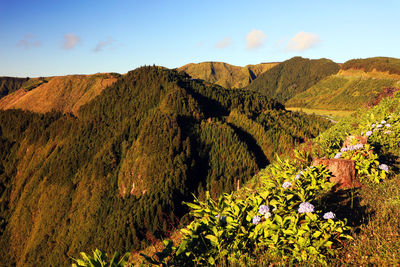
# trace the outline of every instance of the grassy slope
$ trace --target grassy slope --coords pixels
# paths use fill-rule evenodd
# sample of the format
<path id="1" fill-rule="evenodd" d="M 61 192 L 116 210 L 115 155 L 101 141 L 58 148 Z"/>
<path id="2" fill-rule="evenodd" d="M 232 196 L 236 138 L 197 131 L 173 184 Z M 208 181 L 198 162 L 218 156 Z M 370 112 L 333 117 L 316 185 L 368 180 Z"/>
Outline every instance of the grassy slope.
<path id="1" fill-rule="evenodd" d="M 270 97 L 276 98 L 278 101 L 285 102 L 295 95 L 304 91 L 315 84 L 322 79 L 329 75 L 337 73 L 339 70 L 339 65 L 330 60 L 326 59 L 311 60 L 309 59 L 298 57 L 294 57 L 275 66 L 262 74 L 247 87 L 250 90 L 258 91 Z"/>
<path id="2" fill-rule="evenodd" d="M 252 81 L 262 73 L 273 67 L 279 63 L 262 63 L 254 65 L 248 65 L 244 67 L 236 66 L 221 62 L 203 62 L 197 64 L 191 63 L 178 68 L 178 70 L 188 73 L 191 77 L 204 80 L 208 82 L 215 83 L 222 86 L 226 88 L 242 88 L 247 86 Z"/>
<path id="3" fill-rule="evenodd" d="M 399 161 L 400 151 L 391 151 L 393 176 L 389 179 L 378 185 L 368 185 L 361 189 L 347 192 L 347 196 L 341 204 L 344 215 L 348 216 L 350 224 L 354 226 L 352 233 L 354 240 L 346 243 L 339 256 L 334 258 L 330 259 L 330 265 L 337 266 L 368 266 L 372 265 L 393 266 L 400 264 L 400 197 L 400 180 Z M 318 137 L 321 140 L 335 138 L 344 136 L 348 133 L 353 134 L 358 125 L 378 121 L 386 114 L 395 113 L 400 113 L 400 94 L 398 93 L 393 97 L 389 97 L 371 109 L 361 109 L 350 117 L 344 119 Z"/>
<path id="4" fill-rule="evenodd" d="M 343 64 L 341 69 L 337 74 L 327 77 L 305 91 L 296 95 L 286 103 L 286 106 L 293 107 L 301 107 L 315 109 L 350 110 L 354 110 L 367 105 L 375 99 L 385 88 L 391 87 L 400 88 L 400 72 L 399 70 L 400 60 L 387 58 L 370 58 L 362 60 L 351 60 Z"/>
<path id="5" fill-rule="evenodd" d="M 27 82 L 17 91 L 4 97 L 0 101 L 0 109 L 6 110 L 7 109 L 18 108 L 35 112 L 44 113 L 53 110 L 59 111 L 65 113 L 71 112 L 76 114 L 80 106 L 88 102 L 98 95 L 108 86 L 114 83 L 118 79 L 109 74 L 96 74 L 94 75 L 77 75 L 59 76 L 50 78 L 46 78 L 46 82 L 42 82 L 38 79 L 31 79 Z"/>

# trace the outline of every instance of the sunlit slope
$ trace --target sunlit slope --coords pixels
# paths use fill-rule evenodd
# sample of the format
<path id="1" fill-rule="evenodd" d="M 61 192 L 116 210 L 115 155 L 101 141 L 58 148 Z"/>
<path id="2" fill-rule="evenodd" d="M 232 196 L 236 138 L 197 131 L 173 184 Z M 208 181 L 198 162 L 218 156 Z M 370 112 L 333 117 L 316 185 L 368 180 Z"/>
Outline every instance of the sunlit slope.
<path id="1" fill-rule="evenodd" d="M 400 75 L 387 72 L 374 71 L 366 72 L 362 70 L 349 69 L 347 70 L 341 70 L 338 74 L 327 77 L 307 90 L 295 96 L 286 103 L 286 106 L 293 107 L 300 107 L 320 109 L 347 110 L 355 110 L 361 107 L 371 104 L 379 95 L 381 93 L 389 88 L 400 88 Z"/>
<path id="2" fill-rule="evenodd" d="M 88 102 L 98 95 L 108 86 L 114 83 L 119 75 L 115 74 L 96 74 L 94 75 L 78 75 L 58 76 L 49 78 L 37 79 L 31 79 L 23 84 L 20 89 L 0 99 L 0 109 L 20 109 L 43 113 L 53 110 L 65 113 L 73 112 L 75 115 L 80 106 Z"/>
<path id="3" fill-rule="evenodd" d="M 257 77 L 262 73 L 273 67 L 279 63 L 262 63 L 254 65 L 248 65 L 244 67 L 236 66 L 232 65 L 222 62 L 203 62 L 201 63 L 191 63 L 178 68 L 178 70 L 183 71 L 190 75 L 193 78 L 205 80 L 205 81 L 218 84 L 226 88 L 242 88 L 248 85 Z"/>

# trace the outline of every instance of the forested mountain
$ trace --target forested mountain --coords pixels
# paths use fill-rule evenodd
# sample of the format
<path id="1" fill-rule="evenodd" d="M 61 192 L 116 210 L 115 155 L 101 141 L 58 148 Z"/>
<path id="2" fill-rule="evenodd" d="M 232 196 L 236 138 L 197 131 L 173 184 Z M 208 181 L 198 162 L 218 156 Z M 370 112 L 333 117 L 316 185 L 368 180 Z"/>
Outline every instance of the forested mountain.
<path id="1" fill-rule="evenodd" d="M 328 59 L 324 59 L 312 60 L 300 57 L 294 57 L 277 65 L 274 67 L 263 73 L 248 86 L 247 89 L 257 91 L 271 98 L 274 98 L 281 102 L 285 102 L 291 98 L 309 88 L 327 76 L 337 73 L 340 69 L 339 65 Z"/>
<path id="2" fill-rule="evenodd" d="M 379 58 L 373 58 L 349 60 L 343 64 L 340 71 L 336 74 L 327 77 L 305 91 L 295 96 L 285 103 L 291 107 L 300 107 L 322 109 L 353 110 L 370 105 L 381 95 L 391 91 L 395 91 L 400 89 L 400 59 L 377 57 Z"/>
<path id="3" fill-rule="evenodd" d="M 13 80 L 12 87 L 0 100 L 0 109 L 16 109 L 18 108 L 43 113 L 51 111 L 57 111 L 65 113 L 71 112 L 76 114 L 80 106 L 88 102 L 98 95 L 108 86 L 115 82 L 120 75 L 114 73 L 110 74 L 106 73 L 105 74 L 83 75 L 74 75 L 25 79 L 13 78 L 4 79 L 3 88 L 8 88 Z"/>
<path id="4" fill-rule="evenodd" d="M 254 65 L 249 65 L 242 67 L 232 65 L 222 62 L 204 62 L 196 64 L 191 63 L 178 68 L 178 70 L 183 71 L 190 75 L 192 78 L 201 79 L 213 83 L 220 85 L 226 88 L 243 88 L 248 85 L 262 73 L 277 65 L 279 63 L 262 63 Z"/>
<path id="5" fill-rule="evenodd" d="M 0 261 L 5 266 L 66 266 L 70 264 L 70 257 L 76 257 L 80 251 L 89 251 L 99 246 L 109 253 L 116 251 L 129 251 L 145 245 L 150 237 L 167 235 L 172 226 L 185 221 L 186 208 L 182 207 L 182 200 L 190 201 L 193 193 L 201 197 L 206 189 L 214 196 L 227 192 L 244 183 L 261 168 L 265 167 L 273 158 L 273 153 L 290 154 L 294 145 L 314 136 L 331 125 L 325 119 L 286 111 L 282 104 L 264 95 L 248 90 L 231 90 L 192 79 L 187 74 L 159 67 L 142 67 L 120 77 L 91 101 L 81 106 L 75 115 L 53 111 L 41 114 L 20 110 L 10 110 L 0 111 Z"/>

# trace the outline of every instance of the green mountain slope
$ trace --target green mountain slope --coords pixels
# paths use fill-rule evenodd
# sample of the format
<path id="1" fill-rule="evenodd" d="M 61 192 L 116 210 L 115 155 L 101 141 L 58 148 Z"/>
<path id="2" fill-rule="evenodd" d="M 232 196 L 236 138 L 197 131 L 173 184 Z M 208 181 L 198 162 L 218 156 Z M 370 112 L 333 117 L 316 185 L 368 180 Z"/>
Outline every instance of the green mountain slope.
<path id="1" fill-rule="evenodd" d="M 291 98 L 309 88 L 324 78 L 332 74 L 336 74 L 339 70 L 339 65 L 330 60 L 326 59 L 311 60 L 299 57 L 295 57 L 281 63 L 262 74 L 249 85 L 246 89 L 257 91 L 271 98 L 274 98 L 281 102 L 285 102 Z"/>
<path id="2" fill-rule="evenodd" d="M 359 108 L 371 104 L 383 92 L 388 88 L 400 88 L 400 75 L 395 73 L 396 64 L 379 65 L 383 58 L 379 58 L 378 62 L 374 58 L 362 60 L 352 60 L 344 63 L 342 69 L 338 74 L 327 77 L 310 88 L 287 101 L 286 106 L 295 107 L 301 107 L 319 109 L 346 110 L 355 110 Z M 399 62 L 399 60 L 391 59 L 395 62 Z"/>
<path id="3" fill-rule="evenodd" d="M 80 251 L 88 251 L 99 246 L 109 253 L 116 251 L 128 251 L 148 245 L 149 239 L 167 235 L 178 222 L 185 223 L 187 210 L 181 202 L 193 200 L 192 194 L 202 196 L 207 189 L 215 196 L 232 190 L 243 183 L 272 160 L 272 153 L 289 154 L 294 145 L 316 135 L 331 124 L 325 120 L 286 111 L 281 104 L 257 93 L 244 90 L 230 90 L 217 86 L 210 86 L 175 71 L 157 67 L 142 67 L 118 78 L 116 82 L 78 110 L 78 116 L 53 112 L 42 114 L 19 110 L 0 111 L 0 260 L 4 265 L 31 266 L 65 266 L 70 264 L 70 257 L 78 257 Z"/>
<path id="4" fill-rule="evenodd" d="M 262 73 L 273 67 L 279 63 L 262 63 L 254 65 L 248 65 L 244 67 L 236 66 L 221 62 L 203 62 L 198 64 L 191 63 L 178 68 L 178 70 L 183 71 L 190 75 L 192 78 L 204 80 L 208 82 L 217 84 L 222 86 L 226 88 L 243 88 L 248 85 Z"/>

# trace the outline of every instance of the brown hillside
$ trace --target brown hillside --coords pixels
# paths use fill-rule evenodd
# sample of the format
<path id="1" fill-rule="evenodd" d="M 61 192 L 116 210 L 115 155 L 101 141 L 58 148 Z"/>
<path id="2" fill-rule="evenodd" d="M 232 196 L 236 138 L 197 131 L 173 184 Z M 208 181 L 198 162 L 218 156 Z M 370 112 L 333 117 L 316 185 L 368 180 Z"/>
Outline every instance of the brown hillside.
<path id="1" fill-rule="evenodd" d="M 73 75 L 52 77 L 47 83 L 43 83 L 33 89 L 30 90 L 23 87 L 15 92 L 0 99 L 0 109 L 9 109 L 18 108 L 35 112 L 44 113 L 53 110 L 59 111 L 65 113 L 71 112 L 76 114 L 79 107 L 88 102 L 98 95 L 108 86 L 114 83 L 117 79 L 113 74 L 96 74 L 94 75 Z"/>
<path id="2" fill-rule="evenodd" d="M 208 82 L 215 83 L 222 86 L 226 88 L 242 88 L 248 85 L 256 78 L 262 73 L 268 70 L 279 63 L 262 63 L 254 65 L 248 65 L 244 67 L 236 66 L 232 65 L 222 62 L 203 62 L 201 63 L 191 63 L 178 68 L 178 70 L 183 71 L 190 75 L 191 77 L 204 80 Z"/>

